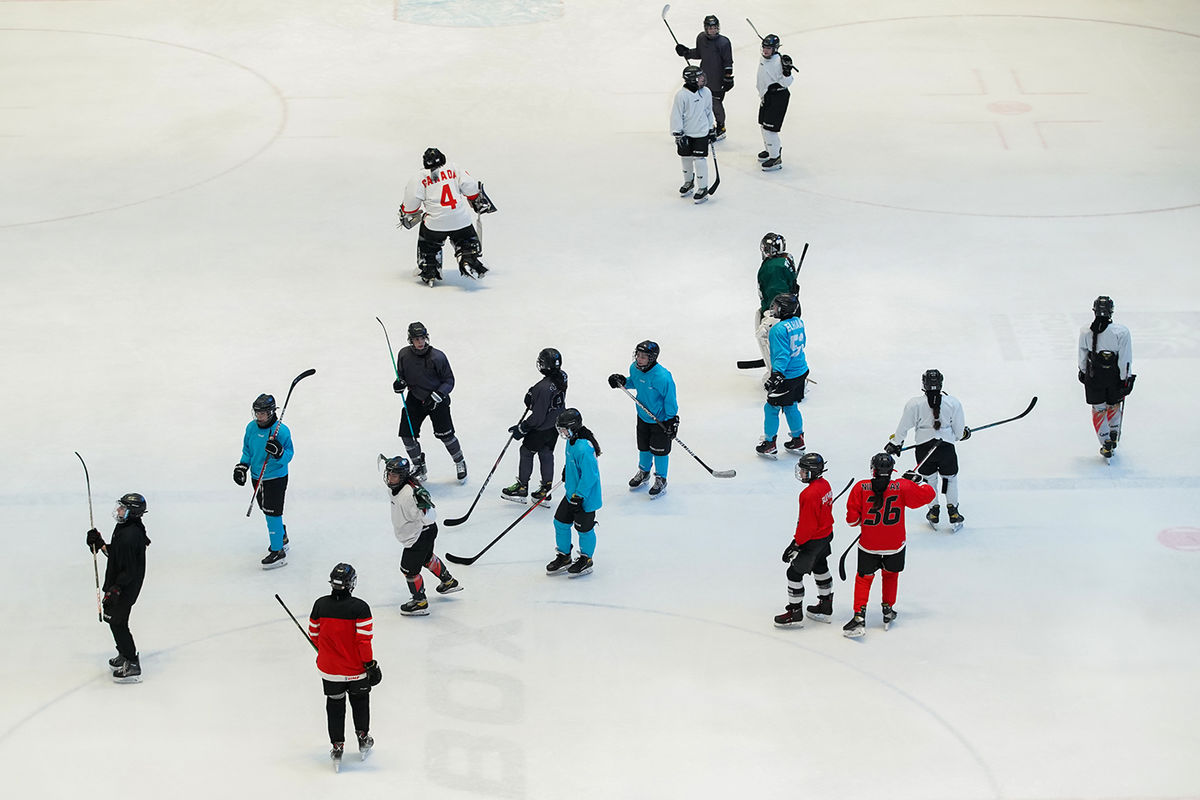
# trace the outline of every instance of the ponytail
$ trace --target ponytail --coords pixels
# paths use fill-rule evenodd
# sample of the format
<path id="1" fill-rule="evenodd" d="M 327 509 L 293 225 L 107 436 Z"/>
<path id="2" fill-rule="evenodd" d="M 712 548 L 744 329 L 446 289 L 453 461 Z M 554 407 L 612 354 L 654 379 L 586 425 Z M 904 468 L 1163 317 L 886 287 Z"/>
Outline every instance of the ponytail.
<path id="1" fill-rule="evenodd" d="M 573 442 L 581 438 L 588 440 L 592 445 L 596 456 L 599 457 L 602 452 L 597 440 L 591 430 L 585 426 L 582 426 L 578 432 L 572 439 Z"/>

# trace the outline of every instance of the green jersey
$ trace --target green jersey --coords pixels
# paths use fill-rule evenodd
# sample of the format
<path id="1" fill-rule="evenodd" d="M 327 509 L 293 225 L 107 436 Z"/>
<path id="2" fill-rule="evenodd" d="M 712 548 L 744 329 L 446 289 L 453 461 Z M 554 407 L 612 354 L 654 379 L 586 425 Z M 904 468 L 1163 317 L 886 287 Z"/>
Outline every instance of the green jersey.
<path id="1" fill-rule="evenodd" d="M 770 307 L 774 298 L 779 294 L 798 293 L 799 289 L 796 279 L 797 275 L 793 259 L 787 254 L 781 254 L 764 260 L 761 265 L 757 276 L 760 299 L 760 312 L 765 313 Z"/>

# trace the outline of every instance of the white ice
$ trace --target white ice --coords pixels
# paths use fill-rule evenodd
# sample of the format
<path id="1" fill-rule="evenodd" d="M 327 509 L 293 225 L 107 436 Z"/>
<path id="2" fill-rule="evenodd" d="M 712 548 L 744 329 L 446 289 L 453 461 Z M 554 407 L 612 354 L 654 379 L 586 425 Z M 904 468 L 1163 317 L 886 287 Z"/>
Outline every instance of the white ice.
<path id="1" fill-rule="evenodd" d="M 621 2 L 0 0 L 0 271 L 4 658 L 0 659 L 0 769 L 5 797 L 68 798 L 352 797 L 665 798 L 1175 798 L 1200 796 L 1197 432 L 1200 7 L 1162 0 L 675 3 L 667 17 L 680 39 L 693 40 L 706 13 L 718 13 L 736 51 L 719 193 L 704 207 L 684 201 L 666 115 L 682 69 L 655 4 Z M 842 638 L 853 587 L 837 582 L 834 624 L 779 631 L 770 622 L 787 599 L 782 553 L 796 521 L 792 462 L 753 455 L 762 422 L 759 374 L 733 365 L 757 354 L 751 329 L 759 239 L 769 229 L 811 246 L 800 279 L 815 390 L 802 406 L 809 448 L 826 456 L 835 488 L 863 474 L 928 367 L 938 367 L 974 425 L 1013 415 L 1038 396 L 1033 414 L 961 445 L 961 533 L 932 532 L 914 510 L 895 627 L 880 629 L 876 581 L 864 640 Z M 569 398 L 601 440 L 604 493 L 594 574 L 572 582 L 541 574 L 554 549 L 550 512 L 537 511 L 460 577 L 466 589 L 410 620 L 376 454 L 399 452 L 397 400 L 377 314 L 398 344 L 409 321 L 425 321 L 459 377 L 452 408 L 472 474 L 464 487 L 430 435 L 431 491 L 444 517 L 464 513 L 504 443 L 543 346 L 559 347 L 572 380 Z M 309 649 L 272 595 L 303 616 L 338 561 L 353 562 L 376 616 L 375 650 L 386 678 L 373 694 L 374 755 L 334 776 L 328 763 L 323 700 Z M 415 234 L 393 226 L 405 183 L 432 145 L 483 179 L 500 212 L 486 218 L 487 279 L 423 288 L 413 277 Z M 118 494 L 138 490 L 149 498 L 149 577 L 132 619 L 146 679 L 134 687 L 109 682 L 110 633 L 96 622 L 83 475 L 73 451 L 87 458 L 100 530 Z M 679 387 L 683 440 L 712 467 L 738 469 L 735 480 L 714 480 L 677 447 L 663 500 L 625 490 L 636 461 L 632 403 L 604 383 L 643 338 L 656 339 Z M 313 366 L 285 415 L 297 443 L 286 512 L 292 546 L 289 567 L 264 573 L 265 525 L 230 478 L 253 398 Z M 1116 459 L 1104 465 L 1075 374 L 1075 338 L 1100 293 L 1134 333 L 1136 385 Z M 759 172 L 754 77 L 757 47 L 745 17 L 781 38 L 798 67 L 779 173 Z M 437 552 L 475 553 L 521 511 L 497 496 L 517 471 L 512 448 L 467 525 L 441 531 Z M 834 559 L 854 534 L 838 523 Z"/>

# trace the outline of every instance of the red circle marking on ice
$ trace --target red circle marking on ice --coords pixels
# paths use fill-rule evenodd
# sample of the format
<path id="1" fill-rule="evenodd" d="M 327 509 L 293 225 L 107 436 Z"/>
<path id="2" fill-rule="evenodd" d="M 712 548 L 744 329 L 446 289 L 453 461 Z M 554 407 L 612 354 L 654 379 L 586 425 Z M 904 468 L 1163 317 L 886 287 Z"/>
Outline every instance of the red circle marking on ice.
<path id="1" fill-rule="evenodd" d="M 1032 106 L 1026 103 L 1017 101 L 998 101 L 987 104 L 986 109 L 994 113 L 1006 115 L 1013 115 L 1026 113 L 1032 110 Z"/>
<path id="2" fill-rule="evenodd" d="M 1200 552 L 1200 528 L 1194 527 L 1182 526 L 1168 528 L 1160 531 L 1157 538 L 1161 544 L 1171 549 L 1188 552 Z"/>

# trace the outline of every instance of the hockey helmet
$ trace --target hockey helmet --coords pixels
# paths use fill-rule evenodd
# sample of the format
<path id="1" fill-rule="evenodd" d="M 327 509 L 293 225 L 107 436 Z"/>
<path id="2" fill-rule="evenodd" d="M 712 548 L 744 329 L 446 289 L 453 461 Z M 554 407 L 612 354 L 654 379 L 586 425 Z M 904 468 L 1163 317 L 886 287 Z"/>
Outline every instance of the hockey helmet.
<path id="1" fill-rule="evenodd" d="M 1096 317 L 1108 320 L 1112 319 L 1114 308 L 1113 300 L 1107 296 L 1098 296 L 1094 302 L 1093 306 L 1093 310 Z"/>
<path id="2" fill-rule="evenodd" d="M 556 348 L 544 348 L 539 352 L 536 363 L 538 371 L 544 375 L 561 370 L 562 360 L 561 354 Z"/>
<path id="3" fill-rule="evenodd" d="M 870 464 L 873 477 L 877 478 L 890 477 L 894 470 L 895 460 L 893 456 L 887 453 L 879 453 L 872 457 Z"/>
<path id="4" fill-rule="evenodd" d="M 647 362 L 645 366 L 637 365 L 640 371 L 647 372 L 655 366 L 660 353 L 660 347 L 656 342 L 649 340 L 645 340 L 637 344 L 633 353 L 633 358 L 636 364 L 638 354 L 645 354 L 648 358 Z"/>
<path id="5" fill-rule="evenodd" d="M 347 563 L 340 563 L 331 571 L 329 581 L 334 592 L 350 594 L 355 589 L 357 582 L 357 576 L 356 571 L 353 566 Z"/>
<path id="6" fill-rule="evenodd" d="M 786 253 L 786 242 L 784 237 L 780 234 L 772 232 L 768 232 L 763 237 L 760 243 L 760 250 L 763 260 Z"/>
<path id="7" fill-rule="evenodd" d="M 786 320 L 800 315 L 801 308 L 798 296 L 790 293 L 781 293 L 774 298 L 772 302 L 772 309 L 775 317 L 780 320 Z"/>
<path id="8" fill-rule="evenodd" d="M 804 483 L 810 483 L 814 480 L 822 475 L 826 469 L 825 461 L 820 454 L 813 452 L 808 452 L 801 456 L 797 462 L 795 468 L 795 475 L 798 480 Z"/>
<path id="9" fill-rule="evenodd" d="M 930 369 L 923 372 L 922 381 L 923 390 L 927 393 L 931 392 L 940 393 L 942 390 L 944 377 L 938 369 Z"/>
<path id="10" fill-rule="evenodd" d="M 565 439 L 574 439 L 582 429 L 583 423 L 581 414 L 576 408 L 567 408 L 559 414 L 556 420 L 556 428 L 559 436 Z"/>
<path id="11" fill-rule="evenodd" d="M 423 164 L 425 168 L 431 170 L 436 169 L 446 164 L 446 158 L 442 152 L 436 148 L 432 147 L 425 150 L 423 156 Z"/>
<path id="12" fill-rule="evenodd" d="M 685 88 L 695 90 L 706 85 L 706 75 L 699 66 L 693 65 L 689 65 L 684 68 L 682 75 Z"/>

